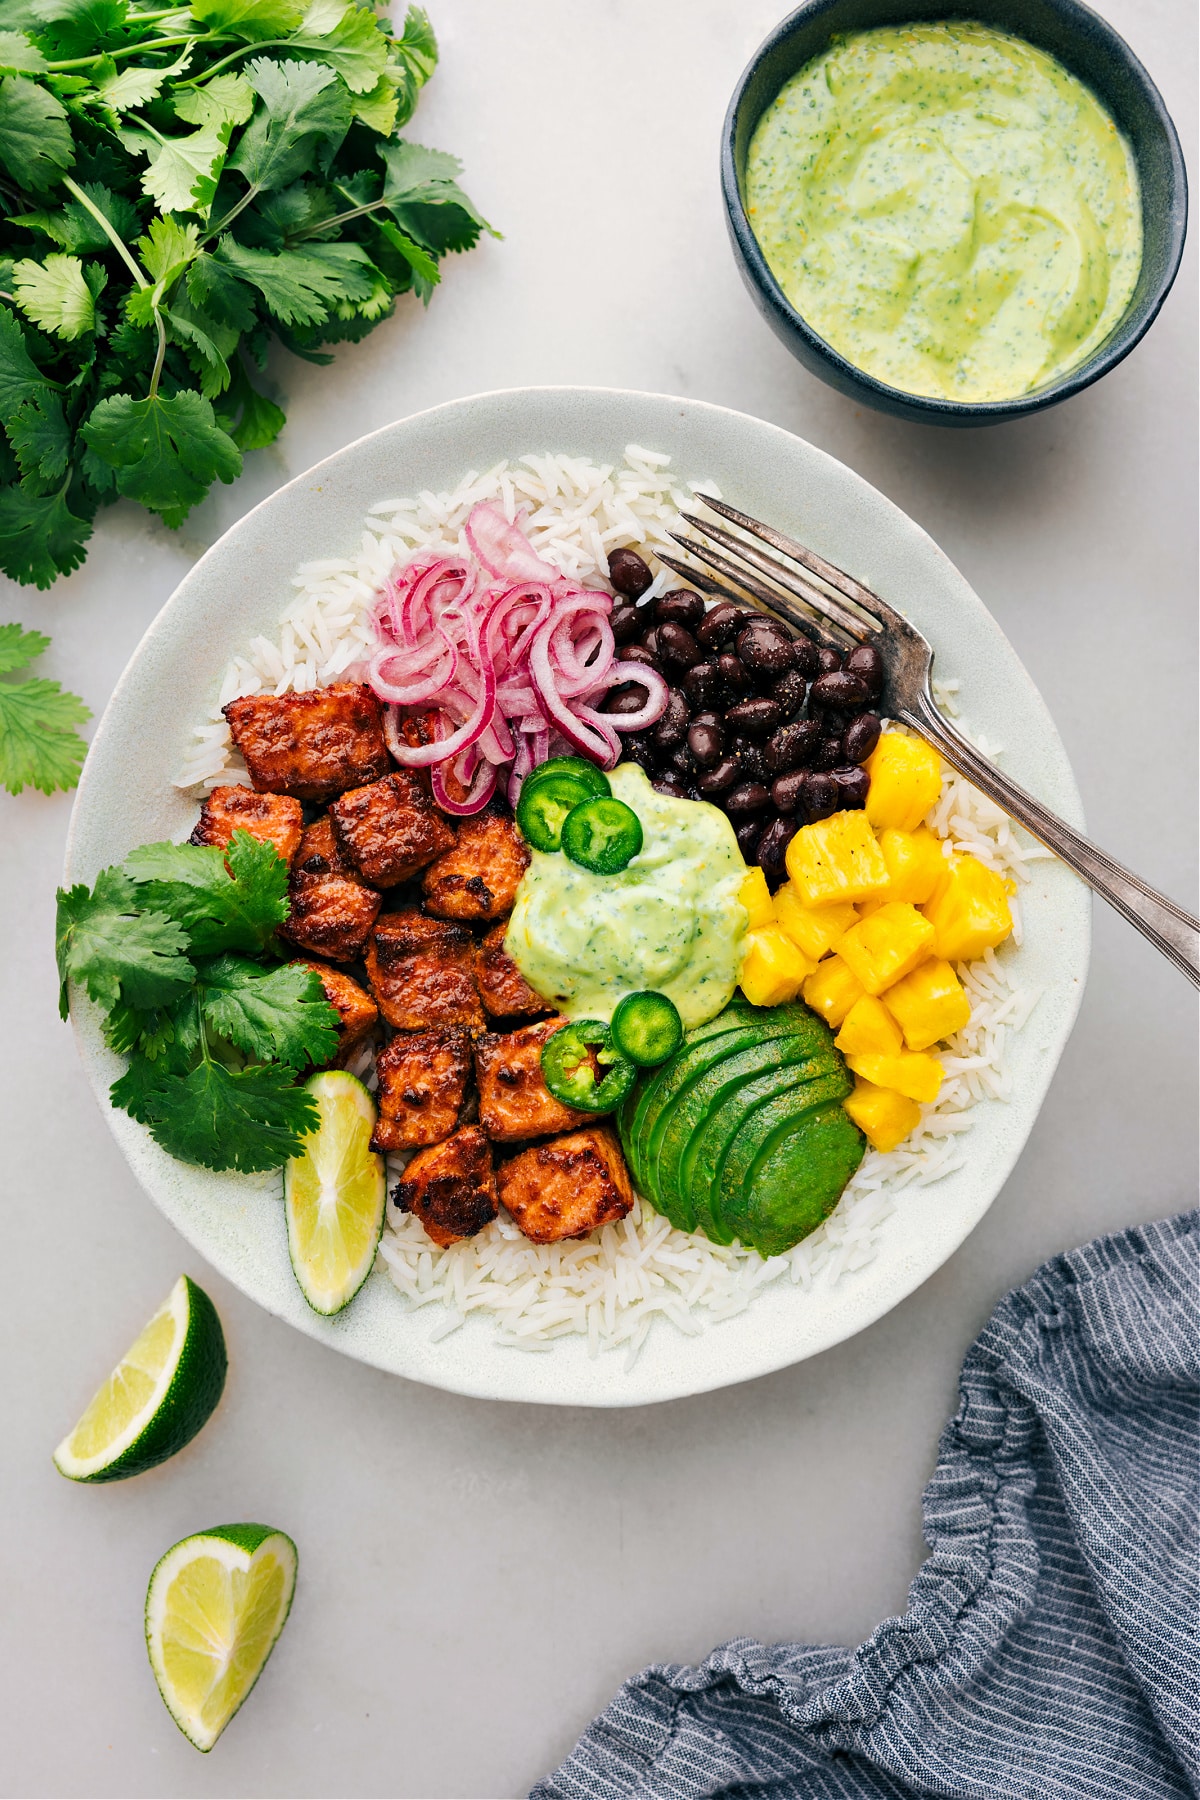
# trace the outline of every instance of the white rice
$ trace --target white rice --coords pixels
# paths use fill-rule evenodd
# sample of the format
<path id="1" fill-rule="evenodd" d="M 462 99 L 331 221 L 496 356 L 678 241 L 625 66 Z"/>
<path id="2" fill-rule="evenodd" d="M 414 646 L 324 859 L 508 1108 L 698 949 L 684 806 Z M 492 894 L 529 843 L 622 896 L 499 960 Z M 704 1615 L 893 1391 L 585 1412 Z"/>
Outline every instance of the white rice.
<path id="1" fill-rule="evenodd" d="M 628 1217 L 579 1241 L 533 1245 L 505 1214 L 475 1236 L 443 1250 L 432 1243 L 417 1219 L 389 1205 L 379 1263 L 412 1309 L 436 1305 L 433 1342 L 458 1329 L 473 1311 L 491 1314 L 499 1341 L 516 1348 L 547 1351 L 558 1336 L 584 1335 L 591 1353 L 624 1346 L 630 1363 L 660 1316 L 689 1335 L 744 1310 L 762 1286 L 785 1279 L 800 1288 L 829 1287 L 866 1266 L 876 1254 L 880 1232 L 908 1187 L 928 1185 L 960 1167 L 976 1101 L 1007 1099 L 1006 1037 L 1023 1026 L 1038 998 L 1014 985 L 1005 949 L 958 970 L 973 1003 L 969 1025 L 938 1049 L 946 1079 L 915 1132 L 892 1153 L 868 1152 L 829 1220 L 789 1252 L 773 1258 L 682 1232 L 639 1201 Z M 566 456 L 529 456 L 466 475 L 454 492 L 380 501 L 370 509 L 358 555 L 304 564 L 292 579 L 297 594 L 282 613 L 278 638 L 255 637 L 228 665 L 211 718 L 198 728 L 175 785 L 195 791 L 247 778 L 219 709 L 237 695 L 307 689 L 360 675 L 375 643 L 371 617 L 378 589 L 397 563 L 419 548 L 466 551 L 462 526 L 480 500 L 497 501 L 510 519 L 524 508 L 524 526 L 537 552 L 584 585 L 604 582 L 608 553 L 623 544 L 638 548 L 655 569 L 654 596 L 675 579 L 652 554 L 666 548 L 679 511 L 698 490 L 720 496 L 711 481 L 677 484 L 665 455 L 630 445 L 619 467 Z M 1021 886 L 1029 862 L 1049 854 L 1023 838 L 1002 810 L 949 770 L 928 823 L 950 849 L 969 851 Z M 944 683 L 936 695 L 944 709 L 954 713 L 956 683 Z M 1021 942 L 1020 907 L 1014 897 L 1014 945 Z M 369 1077 L 373 1057 L 368 1049 L 355 1069 Z M 1002 748 L 975 738 L 993 759 Z"/>

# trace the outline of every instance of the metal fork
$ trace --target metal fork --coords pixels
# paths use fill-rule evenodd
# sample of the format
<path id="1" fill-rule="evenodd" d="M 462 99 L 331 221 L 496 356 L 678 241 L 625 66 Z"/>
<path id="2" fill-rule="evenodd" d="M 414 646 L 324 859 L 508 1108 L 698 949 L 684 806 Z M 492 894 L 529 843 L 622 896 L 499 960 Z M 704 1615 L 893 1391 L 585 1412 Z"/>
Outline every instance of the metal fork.
<path id="1" fill-rule="evenodd" d="M 818 643 L 842 653 L 857 644 L 873 644 L 885 669 L 885 690 L 879 704 L 885 715 L 910 727 L 936 748 L 944 759 L 1066 863 L 1200 988 L 1200 922 L 1076 832 L 983 756 L 936 708 L 930 682 L 934 653 L 928 641 L 892 606 L 850 576 L 783 533 L 718 500 L 698 495 L 704 505 L 741 530 L 743 537 L 688 512 L 681 517 L 709 542 L 673 533 L 674 540 L 723 579 L 661 553 L 658 559 L 704 591 L 745 605 L 746 594 Z"/>

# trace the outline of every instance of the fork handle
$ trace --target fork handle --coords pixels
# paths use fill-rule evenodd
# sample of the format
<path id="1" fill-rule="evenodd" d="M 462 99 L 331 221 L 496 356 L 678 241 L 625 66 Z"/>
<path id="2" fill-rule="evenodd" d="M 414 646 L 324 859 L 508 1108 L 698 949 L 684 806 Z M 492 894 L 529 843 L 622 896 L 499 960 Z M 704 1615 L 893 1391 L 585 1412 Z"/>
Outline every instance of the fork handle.
<path id="1" fill-rule="evenodd" d="M 1146 937 L 1169 960 L 1200 988 L 1200 922 L 1087 840 L 1009 778 L 963 737 L 936 707 L 928 692 L 921 695 L 915 709 L 897 709 L 895 716 L 933 744 L 946 761 L 1049 848 Z"/>

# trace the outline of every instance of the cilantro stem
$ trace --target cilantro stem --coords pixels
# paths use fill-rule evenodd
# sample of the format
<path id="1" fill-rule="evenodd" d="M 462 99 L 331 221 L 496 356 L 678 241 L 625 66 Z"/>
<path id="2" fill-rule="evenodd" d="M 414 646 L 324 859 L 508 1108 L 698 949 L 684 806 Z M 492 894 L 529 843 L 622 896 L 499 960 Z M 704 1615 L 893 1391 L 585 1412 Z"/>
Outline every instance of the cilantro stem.
<path id="1" fill-rule="evenodd" d="M 132 274 L 139 288 L 146 288 L 151 284 L 133 257 L 126 244 L 102 210 L 95 204 L 81 187 L 76 184 L 70 176 L 64 175 L 61 182 L 74 197 L 96 220 Z"/>
<path id="2" fill-rule="evenodd" d="M 275 48 L 287 48 L 292 44 L 290 39 L 282 39 L 248 43 L 240 45 L 199 75 L 179 81 L 177 87 L 198 87 L 207 82 L 222 71 L 226 66 L 243 56 Z M 210 40 L 220 34 L 210 34 Z"/>
<path id="3" fill-rule="evenodd" d="M 53 62 L 46 65 L 46 73 L 63 73 L 79 69 L 91 68 L 109 56 L 115 61 L 119 58 L 189 45 L 198 45 L 220 39 L 222 34 L 216 33 L 197 34 L 191 33 L 178 36 L 151 40 L 116 48 L 97 55 Z"/>
<path id="4" fill-rule="evenodd" d="M 167 345 L 165 326 L 161 313 L 156 305 L 154 309 L 154 317 L 158 335 L 158 345 L 149 388 L 148 397 L 151 401 L 156 398 Z"/>

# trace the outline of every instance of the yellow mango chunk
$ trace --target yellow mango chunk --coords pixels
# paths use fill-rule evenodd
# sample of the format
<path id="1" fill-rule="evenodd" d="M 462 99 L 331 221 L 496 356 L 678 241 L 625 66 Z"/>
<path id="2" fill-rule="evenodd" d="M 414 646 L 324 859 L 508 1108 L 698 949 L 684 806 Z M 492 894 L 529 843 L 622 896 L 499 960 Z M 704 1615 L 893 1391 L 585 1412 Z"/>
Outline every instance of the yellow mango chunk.
<path id="1" fill-rule="evenodd" d="M 1002 942 L 1012 931 L 1012 920 L 1004 878 L 971 855 L 954 856 L 947 874 L 931 900 L 921 909 L 934 930 L 933 955 L 950 962 L 971 961 Z"/>
<path id="2" fill-rule="evenodd" d="M 941 761 L 936 751 L 919 739 L 906 737 L 894 732 L 885 732 L 865 766 L 870 779 L 865 815 L 873 827 L 915 831 L 938 798 L 941 790 Z"/>
<path id="3" fill-rule="evenodd" d="M 888 828 L 879 832 L 879 844 L 889 871 L 887 900 L 922 905 L 932 897 L 948 870 L 948 861 L 942 850 L 941 841 L 923 824 L 913 831 Z"/>
<path id="4" fill-rule="evenodd" d="M 966 992 L 949 962 L 941 959 L 931 959 L 888 988 L 883 1004 L 902 1030 L 904 1042 L 909 1050 L 920 1051 L 962 1029 L 969 1022 L 971 1007 Z"/>
<path id="5" fill-rule="evenodd" d="M 838 902 L 810 909 L 802 903 L 794 885 L 789 881 L 777 891 L 774 901 L 776 918 L 783 928 L 804 953 L 816 962 L 836 948 L 842 937 L 858 918 L 858 910 L 852 902 Z"/>
<path id="6" fill-rule="evenodd" d="M 846 1056 L 868 1054 L 893 1055 L 904 1049 L 901 1028 L 881 1000 L 865 994 L 850 1009 L 835 1040 L 836 1045 Z"/>
<path id="7" fill-rule="evenodd" d="M 846 1061 L 855 1074 L 878 1086 L 894 1090 L 914 1101 L 929 1102 L 937 1098 L 944 1072 L 940 1062 L 928 1054 L 902 1051 L 889 1055 L 868 1054 L 847 1056 Z"/>
<path id="8" fill-rule="evenodd" d="M 844 935 L 838 951 L 867 993 L 877 996 L 933 954 L 935 933 L 932 924 L 911 904 L 891 901 L 870 914 Z"/>
<path id="9" fill-rule="evenodd" d="M 776 909 L 767 885 L 765 874 L 758 866 L 748 870 L 739 887 L 738 898 L 749 915 L 748 929 L 752 931 L 776 921 Z"/>
<path id="10" fill-rule="evenodd" d="M 915 1129 L 920 1120 L 920 1108 L 914 1101 L 894 1090 L 880 1087 L 859 1077 L 852 1095 L 843 1102 L 844 1109 L 875 1149 L 885 1152 L 892 1150 Z"/>
<path id="11" fill-rule="evenodd" d="M 820 962 L 814 972 L 804 982 L 802 990 L 804 1002 L 833 1028 L 840 1026 L 856 1001 L 863 996 L 864 991 L 860 983 L 840 957 L 835 954 Z"/>
<path id="12" fill-rule="evenodd" d="M 863 811 L 844 811 L 796 831 L 786 851 L 786 867 L 798 899 L 805 907 L 816 908 L 835 902 L 853 902 L 869 898 L 887 888 L 888 871 L 877 841 Z"/>
<path id="13" fill-rule="evenodd" d="M 814 963 L 805 956 L 779 925 L 768 925 L 748 933 L 739 979 L 745 998 L 754 1006 L 774 1006 L 795 999 L 804 981 L 814 970 Z"/>

